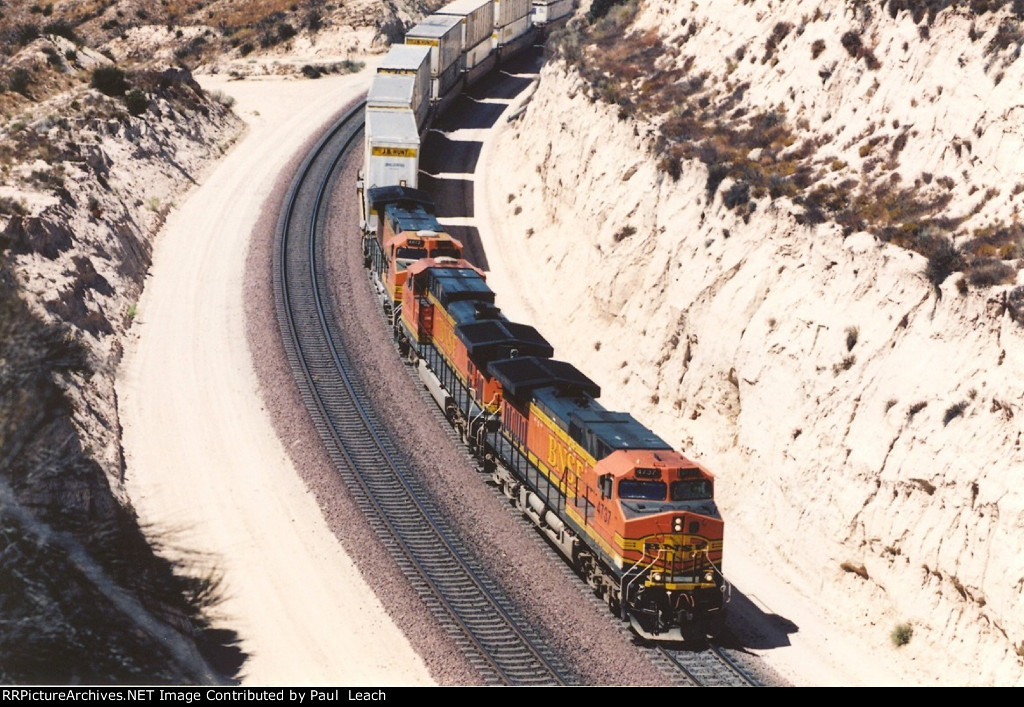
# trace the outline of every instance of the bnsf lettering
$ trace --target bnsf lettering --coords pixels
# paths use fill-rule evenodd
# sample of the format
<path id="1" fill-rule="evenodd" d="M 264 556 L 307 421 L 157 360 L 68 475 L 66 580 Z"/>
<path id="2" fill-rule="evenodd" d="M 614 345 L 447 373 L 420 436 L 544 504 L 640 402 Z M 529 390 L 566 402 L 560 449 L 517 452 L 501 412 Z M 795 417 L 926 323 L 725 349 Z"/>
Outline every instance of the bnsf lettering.
<path id="1" fill-rule="evenodd" d="M 450 356 L 454 354 L 456 336 L 453 328 L 449 325 L 440 325 L 435 332 L 435 338 L 440 348 Z"/>
<path id="2" fill-rule="evenodd" d="M 566 471 L 574 473 L 578 476 L 582 474 L 585 466 L 583 460 L 569 451 L 569 449 L 554 436 L 549 434 L 548 441 L 548 455 L 547 462 L 550 468 L 559 473 Z"/>
<path id="3" fill-rule="evenodd" d="M 411 38 L 407 37 L 404 43 L 411 45 L 415 45 L 438 46 L 440 41 L 427 39 Z"/>

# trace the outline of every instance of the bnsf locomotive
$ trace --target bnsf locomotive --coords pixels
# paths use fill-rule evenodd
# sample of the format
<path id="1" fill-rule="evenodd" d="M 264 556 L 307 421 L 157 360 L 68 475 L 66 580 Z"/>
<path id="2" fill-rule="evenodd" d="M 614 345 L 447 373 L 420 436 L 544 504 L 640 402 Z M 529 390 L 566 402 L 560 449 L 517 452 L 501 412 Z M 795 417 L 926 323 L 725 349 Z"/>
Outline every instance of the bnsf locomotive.
<path id="1" fill-rule="evenodd" d="M 715 634 L 722 625 L 730 589 L 722 572 L 724 524 L 714 500 L 714 478 L 705 468 L 676 451 L 627 413 L 607 410 L 597 401 L 601 388 L 571 364 L 553 358 L 553 348 L 534 327 L 508 320 L 497 306 L 483 272 L 462 257 L 462 244 L 445 232 L 436 217 L 432 199 L 404 178 L 388 184 L 359 184 L 364 213 L 363 257 L 393 325 L 398 349 L 416 366 L 421 380 L 495 484 L 546 535 L 585 580 L 641 636 L 657 640 L 678 640 Z M 368 135 L 367 160 L 373 151 L 368 143 L 381 137 Z"/>

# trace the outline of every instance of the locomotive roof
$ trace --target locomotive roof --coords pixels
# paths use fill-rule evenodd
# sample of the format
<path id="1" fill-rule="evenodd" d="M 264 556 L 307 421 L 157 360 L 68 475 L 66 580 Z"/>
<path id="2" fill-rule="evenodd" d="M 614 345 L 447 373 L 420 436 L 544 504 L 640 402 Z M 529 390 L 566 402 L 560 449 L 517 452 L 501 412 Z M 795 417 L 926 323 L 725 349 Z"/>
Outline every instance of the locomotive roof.
<path id="1" fill-rule="evenodd" d="M 440 233 L 445 230 L 439 223 L 434 215 L 425 208 L 423 204 L 416 202 L 399 201 L 386 204 L 383 208 L 384 216 L 390 220 L 394 233 L 422 231 L 431 231 Z M 379 211 L 380 207 L 375 205 Z"/>
<path id="2" fill-rule="evenodd" d="M 533 326 L 508 321 L 503 316 L 499 319 L 481 320 L 456 326 L 456 334 L 465 345 L 468 353 L 479 367 L 482 362 L 497 358 L 506 359 L 515 351 L 515 355 L 550 357 L 553 353 L 553 348 Z"/>
<path id="3" fill-rule="evenodd" d="M 492 362 L 488 368 L 488 373 L 501 383 L 503 390 L 514 398 L 525 400 L 536 389 L 544 387 L 554 387 L 560 390 L 586 394 L 592 398 L 600 396 L 600 387 L 571 364 L 566 362 L 534 356 L 523 356 Z"/>
<path id="4" fill-rule="evenodd" d="M 453 303 L 471 300 L 488 303 L 494 301 L 495 295 L 479 272 L 472 268 L 450 267 L 437 267 L 429 269 L 429 290 L 438 300 L 446 310 L 450 310 Z"/>
<path id="5" fill-rule="evenodd" d="M 553 420 L 596 459 L 602 459 L 617 450 L 671 450 L 671 446 L 639 422 L 628 413 L 608 411 L 595 401 L 585 396 L 567 396 L 552 388 L 542 388 L 533 392 L 533 399 Z"/>

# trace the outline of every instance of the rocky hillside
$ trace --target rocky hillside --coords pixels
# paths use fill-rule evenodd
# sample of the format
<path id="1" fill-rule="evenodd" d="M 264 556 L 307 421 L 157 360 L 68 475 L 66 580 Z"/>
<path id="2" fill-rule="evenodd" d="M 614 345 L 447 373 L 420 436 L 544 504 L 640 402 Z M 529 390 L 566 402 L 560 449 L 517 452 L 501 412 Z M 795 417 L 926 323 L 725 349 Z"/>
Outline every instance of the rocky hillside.
<path id="1" fill-rule="evenodd" d="M 0 562 L 4 625 L 0 638 L 0 683 L 214 683 L 233 676 L 242 661 L 229 628 L 212 626 L 206 611 L 216 600 L 216 570 L 197 557 L 191 566 L 172 566 L 159 558 L 160 544 L 174 541 L 160 529 L 141 531 L 123 490 L 123 460 L 113 378 L 149 267 L 154 241 L 167 214 L 240 134 L 242 124 L 223 97 L 207 94 L 193 79 L 193 70 L 231 71 L 241 77 L 262 73 L 290 73 L 302 80 L 359 67 L 353 53 L 387 44 L 388 36 L 425 9 L 420 3 L 235 2 L 226 0 L 154 3 L 57 1 L 50 3 L 0 3 L 0 326 Z M 298 53 L 309 61 L 281 61 Z"/>
<path id="2" fill-rule="evenodd" d="M 1023 163 L 1024 67 L 1024 3 L 767 0 L 703 3 L 686 0 L 632 0 L 597 3 L 548 43 L 551 59 L 527 108 L 495 148 L 495 164 L 525 164 L 524 169 L 490 177 L 513 271 L 536 272 L 546 287 L 531 287 L 521 314 L 549 336 L 557 351 L 601 383 L 606 406 L 631 410 L 663 436 L 716 470 L 725 516 L 770 572 L 783 573 L 824 603 L 836 623 L 911 673 L 937 654 L 949 657 L 924 678 L 940 684 L 1024 684 L 1024 451 L 1021 446 L 1024 393 Z"/>

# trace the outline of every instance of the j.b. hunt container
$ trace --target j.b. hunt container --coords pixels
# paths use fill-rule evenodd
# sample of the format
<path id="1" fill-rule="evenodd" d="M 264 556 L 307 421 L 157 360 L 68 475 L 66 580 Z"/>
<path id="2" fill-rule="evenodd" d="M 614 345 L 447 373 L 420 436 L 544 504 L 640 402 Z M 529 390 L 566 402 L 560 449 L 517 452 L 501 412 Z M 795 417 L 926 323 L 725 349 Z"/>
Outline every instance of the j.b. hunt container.
<path id="1" fill-rule="evenodd" d="M 367 199 L 367 193 L 371 188 L 395 185 L 416 188 L 418 184 L 420 137 L 414 114 L 411 110 L 366 109 L 364 169 L 360 186 L 363 215 L 368 230 L 376 230 L 377 217 Z"/>

